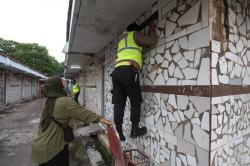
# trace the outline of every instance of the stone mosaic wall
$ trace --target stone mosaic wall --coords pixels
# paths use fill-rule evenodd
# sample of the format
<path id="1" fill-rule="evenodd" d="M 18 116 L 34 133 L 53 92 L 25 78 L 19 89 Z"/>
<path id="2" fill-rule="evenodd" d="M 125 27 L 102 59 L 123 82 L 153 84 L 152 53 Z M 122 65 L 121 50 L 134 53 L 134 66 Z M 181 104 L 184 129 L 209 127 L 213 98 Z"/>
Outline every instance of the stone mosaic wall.
<path id="1" fill-rule="evenodd" d="M 126 108 L 123 128 L 128 139 L 123 148 L 131 147 L 140 149 L 146 153 L 152 159 L 152 164 L 159 165 L 199 165 L 201 166 L 208 165 L 209 147 L 209 121 L 210 97 L 205 97 L 185 96 L 169 94 L 149 93 L 143 93 L 142 117 L 141 115 L 142 125 L 146 125 L 149 131 L 147 135 L 138 139 L 133 140 L 129 138 L 131 126 L 130 120 L 129 101 Z M 145 50 L 144 57 L 144 65 L 141 77 L 141 85 L 210 85 L 210 76 L 209 74 L 210 64 L 208 21 L 208 6 L 207 1 L 192 0 L 188 2 L 184 1 L 174 1 L 174 7 L 161 17 L 157 25 L 157 33 L 159 37 L 157 47 L 150 50 Z M 107 47 L 105 59 L 105 115 L 109 118 L 113 118 L 113 106 L 111 103 L 111 94 L 112 84 L 110 75 L 113 71 L 113 67 L 116 50 L 116 41 L 115 41 Z M 151 15 L 159 6 L 155 5 L 136 20 L 140 23 Z M 166 12 L 167 9 L 163 8 L 158 12 Z M 147 26 L 142 33 L 147 31 Z"/>
<path id="2" fill-rule="evenodd" d="M 249 154 L 250 146 L 250 94 L 245 94 L 241 95 L 231 96 L 216 97 L 212 98 L 212 112 L 211 135 L 211 157 L 210 164 L 214 166 L 227 165 L 241 166 L 250 164 L 250 152 Z"/>
<path id="3" fill-rule="evenodd" d="M 212 72 L 212 84 L 215 85 L 227 84 L 228 85 L 250 85 L 250 69 L 248 63 L 250 60 L 250 44 L 249 40 L 250 30 L 250 18 L 247 6 L 247 1 L 241 0 L 227 0 L 228 10 L 228 15 L 225 16 L 228 21 L 228 28 L 225 35 L 227 40 L 225 42 L 221 42 L 213 41 L 211 45 L 212 51 L 212 60 L 211 64 Z"/>
<path id="4" fill-rule="evenodd" d="M 238 95 L 224 96 L 212 98 L 211 133 L 211 153 L 210 164 L 214 166 L 218 165 L 226 165 L 241 166 L 250 165 L 250 158 L 249 154 L 250 146 L 250 133 L 249 122 L 250 115 L 249 102 L 249 94 L 240 94 Z M 250 25 L 249 8 L 247 8 L 247 1 L 241 0 L 227 0 L 228 10 L 228 16 L 226 16 L 228 21 L 228 27 L 226 36 L 227 40 L 224 42 L 213 41 L 211 46 L 212 48 L 212 60 L 211 64 L 212 72 L 212 85 L 236 85 L 241 86 L 250 84 L 250 69 L 248 64 L 250 60 L 249 43 Z"/>
<path id="5" fill-rule="evenodd" d="M 157 4 L 153 6 L 138 18 L 136 22 L 141 23 L 151 15 L 158 9 L 159 17 L 157 28 L 157 34 L 159 38 L 156 47 L 144 50 L 143 59 L 144 64 L 141 76 L 141 84 L 152 86 L 171 86 L 196 85 L 194 86 L 211 85 L 250 85 L 250 70 L 248 63 L 250 57 L 249 46 L 249 40 L 250 24 L 249 13 L 246 9 L 247 1 L 241 0 L 227 0 L 226 10 L 229 14 L 225 16 L 228 21 L 225 36 L 226 41 L 209 41 L 209 0 L 159 0 Z M 141 118 L 142 124 L 148 128 L 148 133 L 146 136 L 133 140 L 129 138 L 131 126 L 130 120 L 129 101 L 127 103 L 124 120 L 124 132 L 128 139 L 124 144 L 124 148 L 137 148 L 149 155 L 153 165 L 159 165 L 184 166 L 189 165 L 193 166 L 220 165 L 249 165 L 250 159 L 248 153 L 250 147 L 249 132 L 249 95 L 242 95 L 214 97 L 185 96 L 181 95 L 146 92 L 143 93 L 142 115 Z M 112 73 L 116 54 L 116 47 L 117 41 L 115 40 L 105 48 L 104 89 L 104 113 L 106 118 L 113 119 L 113 106 L 111 102 L 112 94 L 111 95 L 112 85 L 110 74 Z M 141 33 L 146 33 L 149 29 L 146 27 Z M 95 79 L 91 73 L 88 73 L 90 79 Z M 92 94 L 95 92 L 86 92 Z"/>

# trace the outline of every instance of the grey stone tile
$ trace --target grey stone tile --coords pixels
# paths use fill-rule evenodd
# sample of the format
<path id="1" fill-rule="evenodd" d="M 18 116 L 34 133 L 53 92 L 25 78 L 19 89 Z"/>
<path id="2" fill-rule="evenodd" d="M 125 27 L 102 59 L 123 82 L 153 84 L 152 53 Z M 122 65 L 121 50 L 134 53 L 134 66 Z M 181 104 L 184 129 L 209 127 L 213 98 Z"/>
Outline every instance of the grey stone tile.
<path id="1" fill-rule="evenodd" d="M 189 37 L 189 49 L 192 50 L 199 48 L 206 47 L 210 46 L 209 45 L 209 28 L 206 28 L 202 29 L 196 32 L 192 33 Z M 199 36 L 203 36 L 202 38 Z"/>
<path id="2" fill-rule="evenodd" d="M 200 1 L 198 1 L 192 8 L 187 11 L 184 15 L 179 18 L 178 22 L 179 26 L 188 25 L 197 23 L 198 18 L 199 14 L 200 5 Z"/>
<path id="3" fill-rule="evenodd" d="M 178 153 L 182 153 L 187 154 L 192 156 L 196 156 L 195 153 L 195 145 L 192 144 L 182 140 L 183 139 L 178 139 L 177 151 Z"/>

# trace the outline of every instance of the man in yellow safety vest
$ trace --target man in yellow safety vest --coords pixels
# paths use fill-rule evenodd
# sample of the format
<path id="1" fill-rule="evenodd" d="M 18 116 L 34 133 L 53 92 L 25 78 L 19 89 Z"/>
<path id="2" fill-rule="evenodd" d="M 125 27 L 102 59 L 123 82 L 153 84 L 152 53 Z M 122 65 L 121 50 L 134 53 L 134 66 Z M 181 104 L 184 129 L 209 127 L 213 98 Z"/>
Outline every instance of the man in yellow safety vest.
<path id="1" fill-rule="evenodd" d="M 73 85 L 72 90 L 73 91 L 74 99 L 77 103 L 79 103 L 78 100 L 78 99 L 80 92 L 80 88 L 76 82 L 76 80 L 74 80 L 72 81 Z"/>
<path id="2" fill-rule="evenodd" d="M 139 73 L 142 66 L 142 46 L 152 46 L 156 44 L 157 37 L 155 32 L 156 24 L 154 20 L 149 24 L 149 35 L 144 35 L 139 32 L 139 27 L 135 22 L 127 27 L 126 31 L 120 39 L 118 43 L 117 57 L 114 72 L 111 74 L 112 78 L 113 87 L 112 94 L 112 102 L 114 105 L 114 120 L 116 127 L 118 133 L 121 141 L 125 141 L 126 139 L 122 131 L 122 126 L 126 101 L 127 97 L 129 97 L 131 106 L 131 115 L 130 119 L 132 123 L 132 128 L 130 136 L 131 138 L 135 138 L 146 134 L 147 131 L 145 127 L 139 127 L 141 107 L 142 98 L 141 93 L 139 78 Z"/>

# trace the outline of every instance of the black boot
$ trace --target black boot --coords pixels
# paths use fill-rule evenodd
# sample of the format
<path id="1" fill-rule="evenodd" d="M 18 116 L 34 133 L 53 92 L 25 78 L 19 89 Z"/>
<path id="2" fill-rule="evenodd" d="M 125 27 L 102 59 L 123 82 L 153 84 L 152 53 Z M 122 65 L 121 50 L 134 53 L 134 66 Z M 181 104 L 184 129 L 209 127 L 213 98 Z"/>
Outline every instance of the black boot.
<path id="1" fill-rule="evenodd" d="M 136 138 L 144 135 L 148 132 L 147 131 L 146 127 L 141 127 L 140 129 L 139 124 L 132 124 L 132 128 L 130 136 L 132 138 Z"/>
<path id="2" fill-rule="evenodd" d="M 122 127 L 117 126 L 119 127 L 117 127 L 116 125 L 116 129 L 120 139 L 120 141 L 125 141 L 126 139 L 126 138 L 123 134 Z"/>

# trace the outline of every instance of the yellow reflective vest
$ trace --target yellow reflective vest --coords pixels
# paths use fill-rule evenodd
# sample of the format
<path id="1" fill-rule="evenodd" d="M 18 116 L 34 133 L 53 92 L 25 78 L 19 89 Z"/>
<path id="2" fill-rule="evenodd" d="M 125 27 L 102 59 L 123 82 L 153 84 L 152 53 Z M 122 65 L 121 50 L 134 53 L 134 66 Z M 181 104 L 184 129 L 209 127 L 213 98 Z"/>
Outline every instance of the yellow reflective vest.
<path id="1" fill-rule="evenodd" d="M 76 84 L 74 84 L 73 87 L 73 93 L 75 94 L 79 92 L 80 90 L 78 85 Z"/>
<path id="2" fill-rule="evenodd" d="M 142 47 L 137 45 L 134 39 L 134 32 L 136 31 L 131 31 L 133 32 L 128 32 L 124 33 L 123 37 L 119 40 L 118 44 L 117 57 L 115 67 L 128 65 L 132 64 L 129 62 L 137 63 L 137 64 L 141 69 L 142 63 Z"/>

